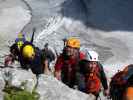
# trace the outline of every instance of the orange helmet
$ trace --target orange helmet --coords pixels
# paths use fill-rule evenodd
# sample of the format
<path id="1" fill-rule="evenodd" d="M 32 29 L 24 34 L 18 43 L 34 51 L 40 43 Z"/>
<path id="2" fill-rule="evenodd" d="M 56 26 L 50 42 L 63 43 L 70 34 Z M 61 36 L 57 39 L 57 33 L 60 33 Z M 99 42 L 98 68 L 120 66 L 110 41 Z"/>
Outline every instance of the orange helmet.
<path id="1" fill-rule="evenodd" d="M 69 38 L 66 42 L 66 46 L 69 46 L 73 48 L 80 48 L 80 40 L 76 38 L 72 37 L 73 38 Z"/>

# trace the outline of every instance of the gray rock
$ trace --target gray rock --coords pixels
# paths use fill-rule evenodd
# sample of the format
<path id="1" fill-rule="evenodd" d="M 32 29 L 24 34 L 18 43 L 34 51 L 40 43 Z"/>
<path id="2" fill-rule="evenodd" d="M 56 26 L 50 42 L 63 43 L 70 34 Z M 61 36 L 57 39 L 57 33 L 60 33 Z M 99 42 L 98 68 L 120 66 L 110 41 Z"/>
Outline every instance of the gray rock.
<path id="1" fill-rule="evenodd" d="M 39 77 L 39 80 L 37 90 L 41 96 L 40 100 L 94 100 L 95 97 L 92 95 L 87 95 L 76 90 L 71 89 L 67 86 L 62 83 L 54 78 L 55 77 L 50 76 L 42 75 Z M 42 88 L 43 87 L 45 88 Z"/>
<path id="2" fill-rule="evenodd" d="M 37 90 L 36 90 L 40 95 L 40 100 L 94 100 L 95 97 L 92 95 L 87 95 L 76 90 L 70 89 L 70 88 L 59 81 L 52 76 L 44 75 L 43 74 L 39 76 L 38 81 Z M 19 87 L 21 84 L 21 83 L 26 81 L 27 82 L 26 86 L 27 90 L 31 92 L 36 84 L 37 81 L 34 74 L 33 74 L 29 71 L 21 70 L 23 69 L 19 69 L 13 68 L 15 69 L 5 68 L 7 69 L 3 69 L 1 72 L 0 83 L 1 85 L 0 86 L 1 90 L 3 89 L 5 84 L 4 81 L 5 80 L 7 80 L 11 82 L 11 85 Z M 0 93 L 0 97 L 3 97 L 3 93 L 2 91 Z"/>

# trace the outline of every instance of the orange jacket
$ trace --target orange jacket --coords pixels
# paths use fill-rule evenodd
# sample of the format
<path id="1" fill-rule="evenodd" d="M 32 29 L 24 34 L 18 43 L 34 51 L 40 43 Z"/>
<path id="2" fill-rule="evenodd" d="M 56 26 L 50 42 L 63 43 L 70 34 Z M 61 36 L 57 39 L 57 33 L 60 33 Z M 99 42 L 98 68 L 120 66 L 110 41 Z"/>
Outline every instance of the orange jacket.
<path id="1" fill-rule="evenodd" d="M 100 72 L 100 68 L 97 66 L 94 71 L 95 72 L 93 72 L 86 74 L 85 78 L 86 88 L 86 93 L 91 93 L 98 94 L 101 88 L 101 84 L 99 72 Z"/>

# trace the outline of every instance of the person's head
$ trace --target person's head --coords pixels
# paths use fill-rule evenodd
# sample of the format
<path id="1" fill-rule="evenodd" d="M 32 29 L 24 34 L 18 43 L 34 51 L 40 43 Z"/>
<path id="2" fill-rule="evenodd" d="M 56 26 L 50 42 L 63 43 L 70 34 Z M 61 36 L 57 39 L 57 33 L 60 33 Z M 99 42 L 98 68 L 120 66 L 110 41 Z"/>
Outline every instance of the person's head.
<path id="1" fill-rule="evenodd" d="M 89 67 L 92 72 L 96 66 L 97 68 L 97 64 L 99 60 L 98 59 L 98 53 L 94 51 L 87 51 L 85 57 L 85 61 L 86 59 L 89 63 L 88 62 L 88 67 Z"/>
<path id="2" fill-rule="evenodd" d="M 72 38 L 67 39 L 66 43 L 65 52 L 67 56 L 74 56 L 79 52 L 80 46 L 80 40 L 74 37 L 70 37 Z"/>
<path id="3" fill-rule="evenodd" d="M 29 60 L 33 60 L 35 56 L 35 50 L 33 46 L 29 44 L 25 45 L 24 45 L 22 49 L 22 57 L 25 59 Z"/>
<path id="4" fill-rule="evenodd" d="M 18 33 L 18 35 L 15 41 L 15 43 L 17 44 L 19 51 L 20 49 L 24 43 L 25 41 L 25 37 L 23 33 Z"/>
<path id="5" fill-rule="evenodd" d="M 24 34 L 22 33 L 18 33 L 18 38 L 24 38 Z"/>

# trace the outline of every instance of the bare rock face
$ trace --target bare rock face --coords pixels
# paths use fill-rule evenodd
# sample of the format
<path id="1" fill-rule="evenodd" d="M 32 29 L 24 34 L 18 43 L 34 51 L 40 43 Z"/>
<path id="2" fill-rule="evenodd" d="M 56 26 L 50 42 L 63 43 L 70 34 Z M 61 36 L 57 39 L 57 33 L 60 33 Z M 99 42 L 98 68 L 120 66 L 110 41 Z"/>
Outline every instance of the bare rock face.
<path id="1" fill-rule="evenodd" d="M 63 84 L 57 80 L 53 77 L 51 76 L 42 75 L 39 77 L 39 81 L 38 85 L 37 90 L 41 96 L 40 100 L 94 100 L 94 96 L 90 95 L 87 95 L 78 91 L 71 89 L 67 86 Z M 45 88 L 42 88 L 43 87 Z"/>
<path id="2" fill-rule="evenodd" d="M 2 73 L 0 71 L 0 100 L 3 100 L 3 94 L 2 89 L 3 89 L 5 84 L 4 80 L 2 76 Z"/>
<path id="3" fill-rule="evenodd" d="M 41 74 L 38 78 L 38 84 L 36 90 L 40 95 L 40 100 L 93 100 L 96 98 L 92 95 L 87 95 L 76 90 L 71 89 L 67 86 L 57 80 L 52 76 L 42 75 Z M 20 86 L 22 82 L 26 82 L 26 87 L 29 92 L 31 92 L 35 86 L 37 82 L 35 75 L 33 74 L 29 71 L 27 71 L 19 69 L 5 69 L 1 71 L 0 84 L 1 84 L 0 86 L 1 90 L 4 88 L 5 83 L 4 79 L 5 80 L 9 81 L 11 85 L 18 87 Z M 0 100 L 3 100 L 1 99 L 3 96 L 3 92 L 1 91 L 0 94 L 0 98 L 1 96 Z"/>

